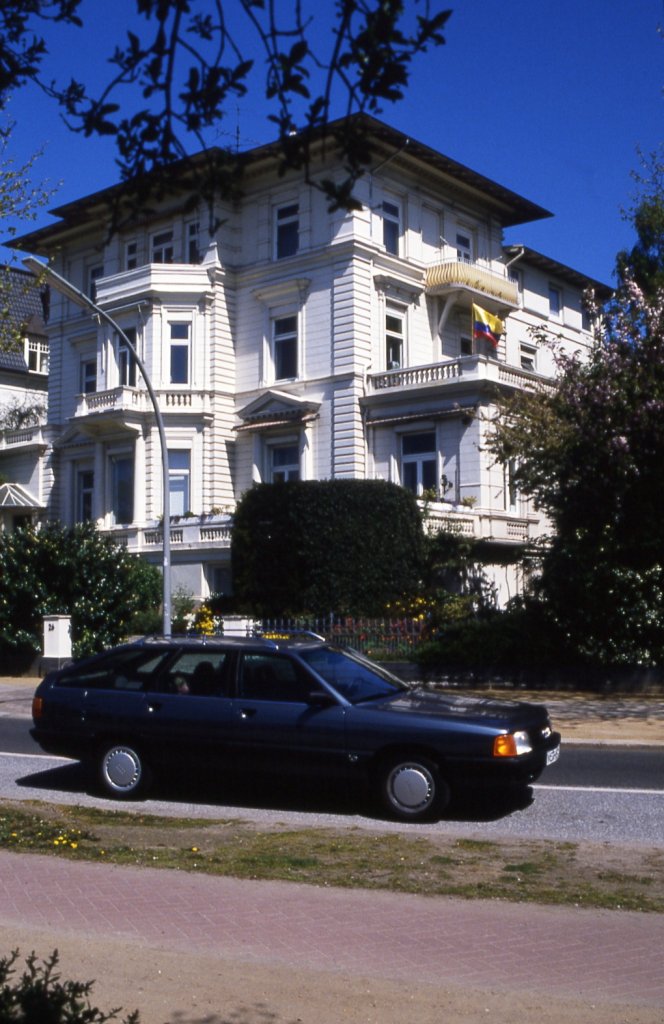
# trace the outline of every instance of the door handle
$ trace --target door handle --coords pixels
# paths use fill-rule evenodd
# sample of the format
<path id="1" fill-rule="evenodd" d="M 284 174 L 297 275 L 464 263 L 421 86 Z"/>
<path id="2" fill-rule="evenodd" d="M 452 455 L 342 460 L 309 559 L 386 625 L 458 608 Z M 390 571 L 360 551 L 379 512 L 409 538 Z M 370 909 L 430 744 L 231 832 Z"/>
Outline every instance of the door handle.
<path id="1" fill-rule="evenodd" d="M 161 702 L 150 702 L 147 707 L 148 712 L 151 713 L 156 711 L 161 710 L 162 706 Z"/>
<path id="2" fill-rule="evenodd" d="M 256 713 L 256 708 L 244 708 L 240 710 L 240 717 L 243 719 L 247 719 L 254 716 Z"/>

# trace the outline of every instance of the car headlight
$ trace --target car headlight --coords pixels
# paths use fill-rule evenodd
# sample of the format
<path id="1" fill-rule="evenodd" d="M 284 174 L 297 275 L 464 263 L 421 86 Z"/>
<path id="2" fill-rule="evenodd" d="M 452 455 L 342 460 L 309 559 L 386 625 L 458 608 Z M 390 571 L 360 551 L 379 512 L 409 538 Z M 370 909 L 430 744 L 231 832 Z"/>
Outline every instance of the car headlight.
<path id="1" fill-rule="evenodd" d="M 528 733 L 525 731 L 518 731 L 508 734 L 503 734 L 495 737 L 493 747 L 493 757 L 514 757 L 532 752 L 532 747 Z"/>

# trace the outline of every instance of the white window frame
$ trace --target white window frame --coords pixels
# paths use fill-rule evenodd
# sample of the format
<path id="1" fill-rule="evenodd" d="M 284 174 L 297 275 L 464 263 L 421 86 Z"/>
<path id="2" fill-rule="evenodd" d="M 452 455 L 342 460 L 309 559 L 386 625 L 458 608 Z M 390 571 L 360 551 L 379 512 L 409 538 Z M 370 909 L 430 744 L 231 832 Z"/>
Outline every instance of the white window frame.
<path id="1" fill-rule="evenodd" d="M 563 310 L 563 297 L 561 288 L 551 282 L 548 287 L 549 315 L 551 319 L 558 321 L 562 320 Z"/>
<path id="2" fill-rule="evenodd" d="M 24 350 L 24 356 L 26 364 L 30 373 L 46 376 L 48 374 L 49 366 L 49 343 L 34 337 L 29 337 L 25 339 Z"/>
<path id="3" fill-rule="evenodd" d="M 274 259 L 279 260 L 296 255 L 300 250 L 300 207 L 298 201 L 278 205 L 274 211 Z"/>
<path id="4" fill-rule="evenodd" d="M 273 441 L 267 444 L 268 478 L 271 482 L 283 482 L 301 479 L 301 446 L 298 439 Z M 291 451 L 295 453 L 295 458 L 278 466 L 275 463 L 275 453 Z"/>
<path id="5" fill-rule="evenodd" d="M 94 469 L 90 466 L 76 465 L 74 476 L 74 500 L 75 504 L 74 515 L 75 522 L 86 522 L 94 520 Z"/>
<path id="6" fill-rule="evenodd" d="M 189 264 L 196 265 L 200 264 L 202 255 L 201 250 L 201 241 L 200 220 L 187 222 L 186 227 L 187 261 Z"/>
<path id="7" fill-rule="evenodd" d="M 388 302 L 385 306 L 384 325 L 384 343 L 385 364 L 387 370 L 404 368 L 406 355 L 407 325 L 407 308 Z M 401 328 L 400 332 L 390 326 L 389 320 L 399 321 Z M 398 338 L 398 354 L 394 347 L 397 343 Z"/>
<path id="8" fill-rule="evenodd" d="M 96 301 L 97 289 L 97 281 L 104 276 L 104 265 L 95 265 L 88 268 L 87 277 L 87 293 L 94 303 Z"/>
<path id="9" fill-rule="evenodd" d="M 174 261 L 174 237 L 172 229 L 165 229 L 156 233 L 151 236 L 151 255 L 150 262 L 156 264 L 172 264 Z"/>
<path id="10" fill-rule="evenodd" d="M 426 490 L 434 490 L 439 495 L 439 462 L 437 433 L 434 426 L 414 431 L 403 432 L 399 434 L 401 484 L 413 492 L 418 497 L 422 497 Z M 405 453 L 404 448 L 406 443 L 416 437 L 424 437 L 430 434 L 433 439 L 433 447 L 425 451 Z M 407 474 L 405 470 L 406 466 L 415 467 L 414 489 L 406 480 Z M 426 478 L 425 465 L 433 464 L 434 480 L 429 482 Z"/>
<path id="11" fill-rule="evenodd" d="M 299 378 L 300 356 L 300 319 L 297 313 L 274 315 L 270 323 L 271 337 L 270 342 L 271 346 L 272 374 L 274 381 L 291 380 Z M 283 358 L 280 354 L 282 347 L 291 342 L 294 348 L 294 373 L 290 375 L 280 374 L 280 363 Z M 285 323 L 292 323 L 294 327 L 287 328 Z"/>
<path id="12" fill-rule="evenodd" d="M 398 200 L 391 198 L 385 198 L 381 205 L 382 229 L 382 242 L 386 252 L 396 256 L 400 256 L 402 229 L 402 206 Z"/>
<path id="13" fill-rule="evenodd" d="M 108 464 L 109 500 L 108 505 L 111 524 L 118 525 L 132 523 L 134 519 L 136 489 L 134 452 L 130 448 L 108 452 Z M 119 495 L 119 486 L 116 490 L 116 486 L 120 483 L 119 479 L 116 475 L 116 468 L 121 462 L 129 464 L 131 468 L 131 516 L 127 518 L 119 518 L 118 511 L 120 506 Z"/>
<path id="14" fill-rule="evenodd" d="M 80 376 L 79 385 L 81 394 L 91 394 L 96 392 L 97 388 L 97 362 L 96 358 L 82 358 L 80 365 Z"/>
<path id="15" fill-rule="evenodd" d="M 191 510 L 191 468 L 192 460 L 190 448 L 169 448 L 168 452 L 169 462 L 169 495 L 171 515 L 184 515 Z M 182 455 L 187 455 L 186 465 L 176 465 L 181 461 L 178 457 Z M 178 497 L 182 493 L 182 510 L 178 508 Z"/>
<path id="16" fill-rule="evenodd" d="M 137 387 L 138 379 L 138 366 L 136 361 L 121 335 L 115 334 L 115 348 L 118 383 L 119 387 Z M 136 351 L 137 348 L 137 330 L 133 327 L 122 328 Z"/>
<path id="17" fill-rule="evenodd" d="M 455 245 L 458 262 L 473 264 L 475 260 L 473 231 L 461 225 L 457 227 L 455 238 Z"/>
<path id="18" fill-rule="evenodd" d="M 192 346 L 191 342 L 192 334 L 192 325 L 190 321 L 174 320 L 168 322 L 169 330 L 168 377 L 170 385 L 177 387 L 190 387 L 192 374 L 191 358 Z M 184 380 L 173 380 L 173 358 L 176 352 L 184 349 L 186 360 L 186 371 Z M 186 330 L 186 337 L 174 337 L 174 328 L 176 334 Z"/>
<path id="19" fill-rule="evenodd" d="M 519 359 L 521 368 L 530 372 L 536 372 L 537 368 L 537 350 L 536 346 L 525 342 L 519 342 Z"/>
<path id="20" fill-rule="evenodd" d="M 125 242 L 124 251 L 124 264 L 125 270 L 135 269 L 138 265 L 138 243 L 134 238 Z"/>

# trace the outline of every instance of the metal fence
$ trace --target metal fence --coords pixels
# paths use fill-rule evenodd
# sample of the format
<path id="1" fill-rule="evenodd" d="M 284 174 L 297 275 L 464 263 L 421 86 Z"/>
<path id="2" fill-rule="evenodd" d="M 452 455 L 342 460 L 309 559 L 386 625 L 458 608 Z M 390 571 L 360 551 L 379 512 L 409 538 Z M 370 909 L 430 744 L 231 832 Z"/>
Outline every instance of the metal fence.
<path id="1" fill-rule="evenodd" d="M 329 615 L 322 617 L 308 617 L 265 619 L 255 623 L 255 632 L 267 637 L 289 636 L 299 632 L 310 632 L 343 646 L 351 647 L 371 657 L 386 660 L 409 660 L 417 647 L 425 639 L 425 620 L 418 618 L 401 617 L 395 618 L 358 618 Z"/>

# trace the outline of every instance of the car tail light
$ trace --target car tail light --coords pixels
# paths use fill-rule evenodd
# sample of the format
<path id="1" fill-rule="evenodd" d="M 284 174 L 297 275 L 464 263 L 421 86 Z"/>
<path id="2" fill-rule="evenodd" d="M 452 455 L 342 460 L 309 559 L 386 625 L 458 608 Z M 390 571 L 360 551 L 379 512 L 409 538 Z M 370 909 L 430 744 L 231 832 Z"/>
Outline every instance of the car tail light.
<path id="1" fill-rule="evenodd" d="M 35 721 L 42 718 L 44 709 L 43 700 L 41 697 L 34 696 L 32 702 L 32 716 Z"/>

